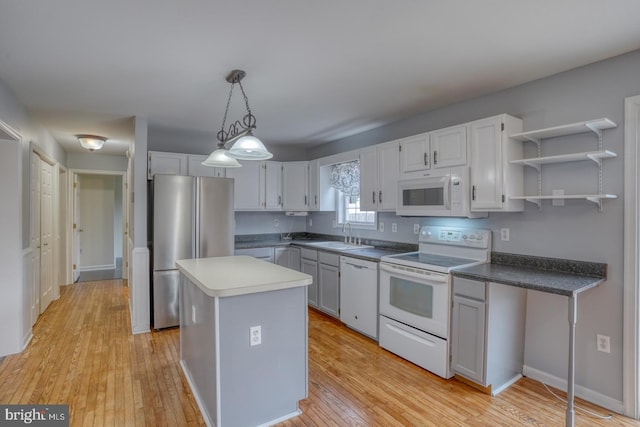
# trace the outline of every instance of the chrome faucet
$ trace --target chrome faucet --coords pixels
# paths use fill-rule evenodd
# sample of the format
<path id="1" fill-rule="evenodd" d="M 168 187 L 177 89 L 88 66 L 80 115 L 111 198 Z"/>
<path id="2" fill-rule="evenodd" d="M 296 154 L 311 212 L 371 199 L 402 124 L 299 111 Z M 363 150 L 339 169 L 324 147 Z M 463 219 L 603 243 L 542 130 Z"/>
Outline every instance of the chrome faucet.
<path id="1" fill-rule="evenodd" d="M 345 243 L 352 243 L 352 232 L 351 225 L 349 222 L 345 222 L 343 225 L 343 227 L 342 232 L 345 233 L 346 226 L 348 225 L 349 227 L 348 241 L 347 239 L 347 235 L 345 235 Z"/>

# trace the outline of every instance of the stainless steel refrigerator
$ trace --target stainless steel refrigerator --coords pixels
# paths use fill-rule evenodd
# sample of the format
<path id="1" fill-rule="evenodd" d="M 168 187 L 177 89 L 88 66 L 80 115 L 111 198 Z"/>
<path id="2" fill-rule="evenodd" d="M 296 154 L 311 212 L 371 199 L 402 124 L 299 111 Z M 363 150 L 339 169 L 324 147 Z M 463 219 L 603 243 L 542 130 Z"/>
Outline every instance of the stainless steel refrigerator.
<path id="1" fill-rule="evenodd" d="M 179 273 L 175 264 L 176 260 L 184 259 L 234 255 L 234 180 L 225 178 L 195 177 L 167 175 L 155 175 L 152 188 L 153 200 L 153 234 L 152 251 L 153 255 L 152 276 L 152 320 L 154 329 L 160 329 L 179 325 Z"/>

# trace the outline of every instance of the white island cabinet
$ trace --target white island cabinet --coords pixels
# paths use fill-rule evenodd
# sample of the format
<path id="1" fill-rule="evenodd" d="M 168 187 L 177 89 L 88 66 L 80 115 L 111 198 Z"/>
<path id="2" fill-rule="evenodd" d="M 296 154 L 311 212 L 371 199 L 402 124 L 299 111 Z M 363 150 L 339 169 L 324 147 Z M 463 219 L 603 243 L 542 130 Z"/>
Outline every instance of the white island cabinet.
<path id="1" fill-rule="evenodd" d="M 309 275 L 247 256 L 224 257 L 181 260 L 176 263 L 180 272 L 180 357 L 182 367 L 207 425 L 219 427 L 269 425 L 299 414 L 298 402 L 307 397 L 307 286 L 312 282 Z"/>

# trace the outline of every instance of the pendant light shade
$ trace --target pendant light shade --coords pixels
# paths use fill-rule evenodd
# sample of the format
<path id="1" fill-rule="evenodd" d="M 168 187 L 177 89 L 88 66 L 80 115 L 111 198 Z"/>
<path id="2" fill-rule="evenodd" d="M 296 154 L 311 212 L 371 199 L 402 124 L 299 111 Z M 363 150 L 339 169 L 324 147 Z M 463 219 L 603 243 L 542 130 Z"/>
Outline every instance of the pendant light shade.
<path id="1" fill-rule="evenodd" d="M 206 160 L 202 162 L 202 165 L 211 167 L 232 168 L 241 167 L 241 165 L 235 158 L 228 156 L 228 151 L 223 148 L 218 148 L 208 156 Z"/>
<path id="2" fill-rule="evenodd" d="M 264 160 L 272 158 L 273 154 L 269 152 L 261 141 L 250 133 L 241 137 L 234 143 L 228 152 L 228 155 L 236 159 L 251 160 Z"/>
<path id="3" fill-rule="evenodd" d="M 233 70 L 226 78 L 227 82 L 231 83 L 231 86 L 222 123 L 221 129 L 217 134 L 217 138 L 219 142 L 218 147 L 202 164 L 206 166 L 221 167 L 240 167 L 241 165 L 234 159 L 251 160 L 264 160 L 272 158 L 273 156 L 259 139 L 253 136 L 252 132 L 256 127 L 256 119 L 249 106 L 248 98 L 240 81 L 245 77 L 246 73 L 241 70 Z M 247 113 L 242 119 L 242 121 L 238 120 L 230 124 L 228 130 L 225 130 L 226 122 L 235 83 L 239 86 L 243 96 Z M 228 152 L 225 148 L 230 144 Z"/>

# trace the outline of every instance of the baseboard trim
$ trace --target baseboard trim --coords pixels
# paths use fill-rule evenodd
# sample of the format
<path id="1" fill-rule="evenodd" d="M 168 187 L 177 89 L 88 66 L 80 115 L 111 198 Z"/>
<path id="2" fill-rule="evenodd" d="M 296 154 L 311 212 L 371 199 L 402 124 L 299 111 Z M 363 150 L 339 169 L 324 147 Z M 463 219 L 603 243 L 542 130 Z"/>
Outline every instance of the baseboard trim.
<path id="1" fill-rule="evenodd" d="M 624 409 L 623 402 L 576 384 L 575 387 L 575 396 L 620 414 L 624 414 Z M 536 369 L 526 365 L 523 365 L 523 375 L 532 379 L 538 380 L 538 381 L 566 392 L 567 388 L 567 380 L 550 374 Z"/>
<path id="2" fill-rule="evenodd" d="M 79 267 L 78 271 L 82 272 L 85 271 L 89 271 L 108 270 L 112 270 L 116 269 L 116 265 L 114 264 L 109 264 L 107 265 L 99 265 L 89 266 Z"/>

